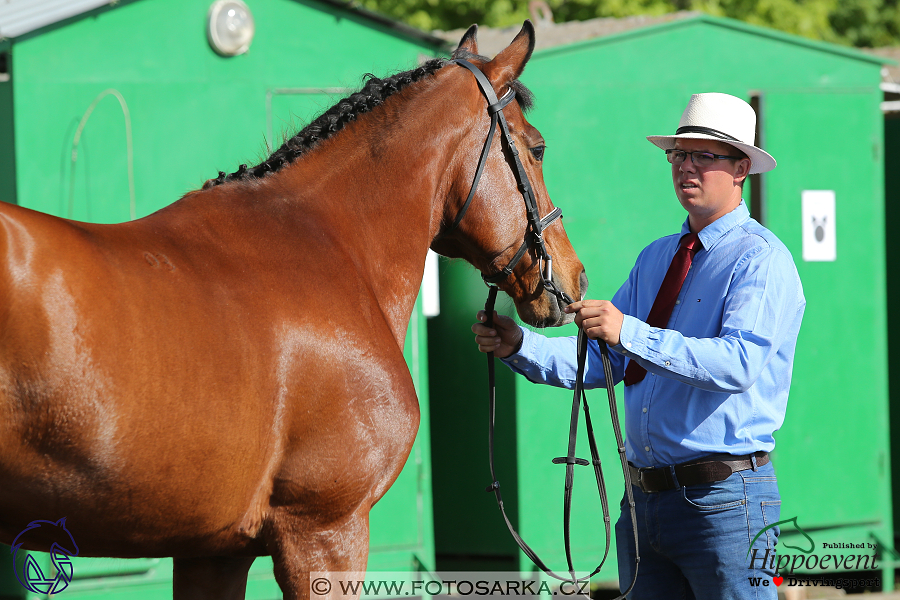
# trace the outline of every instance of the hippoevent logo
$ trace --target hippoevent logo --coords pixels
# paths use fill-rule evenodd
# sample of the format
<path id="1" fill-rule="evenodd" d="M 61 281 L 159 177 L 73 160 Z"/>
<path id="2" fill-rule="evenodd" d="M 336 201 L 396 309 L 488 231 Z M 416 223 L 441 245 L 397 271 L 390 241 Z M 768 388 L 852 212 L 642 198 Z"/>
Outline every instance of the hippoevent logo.
<path id="1" fill-rule="evenodd" d="M 857 580 L 859 579 L 836 578 L 826 579 L 798 576 L 793 576 L 796 570 L 803 572 L 845 572 L 875 570 L 879 568 L 876 562 L 877 544 L 872 542 L 854 543 L 822 543 L 822 552 L 815 552 L 816 545 L 811 536 L 800 527 L 796 516 L 769 525 L 759 531 L 750 543 L 747 554 L 749 561 L 748 569 L 768 569 L 776 573 L 771 582 L 777 587 L 786 582 L 788 586 L 820 585 L 840 588 L 845 587 L 870 587 L 880 585 L 880 578 Z M 806 541 L 802 546 L 792 546 L 780 541 L 780 548 L 798 551 L 794 553 L 767 548 L 763 551 L 752 547 L 757 539 L 767 531 L 777 526 L 782 526 L 783 531 L 786 524 L 791 524 Z M 748 578 L 751 586 L 770 586 L 770 579 L 752 576 Z"/>
<path id="2" fill-rule="evenodd" d="M 55 522 L 44 520 L 33 521 L 21 532 L 16 536 L 11 548 L 16 578 L 23 587 L 32 592 L 40 594 L 57 594 L 66 588 L 72 580 L 74 573 L 71 557 L 79 555 L 79 550 L 71 534 L 65 526 L 65 517 Z M 45 574 L 33 554 L 23 551 L 21 560 L 18 552 L 22 545 L 29 541 L 29 538 L 37 535 L 43 540 L 50 539 L 54 540 L 49 551 L 54 569 L 50 572 Z"/>

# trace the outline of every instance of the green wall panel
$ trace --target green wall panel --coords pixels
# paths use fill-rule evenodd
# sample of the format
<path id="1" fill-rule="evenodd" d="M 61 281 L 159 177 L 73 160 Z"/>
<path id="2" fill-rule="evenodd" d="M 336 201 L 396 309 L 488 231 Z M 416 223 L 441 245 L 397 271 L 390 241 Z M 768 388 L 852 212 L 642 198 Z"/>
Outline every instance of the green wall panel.
<path id="1" fill-rule="evenodd" d="M 767 181 L 767 212 L 770 226 L 793 252 L 808 303 L 798 345 L 790 401 L 784 429 L 777 434 L 776 464 L 785 476 L 782 486 L 785 512 L 800 515 L 801 521 L 813 527 L 839 526 L 875 522 L 890 532 L 890 491 L 887 388 L 887 351 L 883 213 L 882 132 L 881 116 L 864 108 L 881 100 L 876 91 L 865 93 L 769 93 L 765 98 L 768 148 L 779 160 L 779 168 L 772 172 Z M 834 190 L 836 197 L 837 260 L 833 262 L 805 262 L 801 250 L 801 192 L 805 190 Z M 819 461 L 841 470 L 844 485 L 835 487 L 822 482 L 822 472 L 808 466 Z M 812 151 L 809 141 L 822 131 L 822 123 L 829 123 L 829 151 Z M 827 501 L 809 502 L 810 490 L 818 490 Z"/>

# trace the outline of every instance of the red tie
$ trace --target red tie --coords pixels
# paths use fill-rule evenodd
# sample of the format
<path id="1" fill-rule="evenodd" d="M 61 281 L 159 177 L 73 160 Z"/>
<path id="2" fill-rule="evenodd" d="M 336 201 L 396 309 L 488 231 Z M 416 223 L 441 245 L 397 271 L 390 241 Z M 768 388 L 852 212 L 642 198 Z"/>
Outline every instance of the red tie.
<path id="1" fill-rule="evenodd" d="M 680 246 L 673 259 L 664 278 L 646 321 L 651 327 L 660 328 L 666 328 L 680 291 L 691 265 L 694 254 L 703 247 L 696 233 L 691 233 L 681 237 Z M 643 380 L 647 372 L 637 361 L 632 359 L 626 368 L 624 381 L 627 387 Z"/>

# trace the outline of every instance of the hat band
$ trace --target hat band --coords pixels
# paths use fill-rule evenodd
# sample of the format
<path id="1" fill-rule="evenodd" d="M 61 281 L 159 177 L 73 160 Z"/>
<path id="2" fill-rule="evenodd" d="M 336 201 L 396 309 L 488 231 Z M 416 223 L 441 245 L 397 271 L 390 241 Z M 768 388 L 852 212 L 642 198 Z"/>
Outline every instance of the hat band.
<path id="1" fill-rule="evenodd" d="M 676 135 L 680 135 L 686 133 L 698 133 L 705 134 L 724 139 L 741 143 L 745 143 L 740 140 L 717 130 L 700 126 L 685 126 L 677 128 Z"/>

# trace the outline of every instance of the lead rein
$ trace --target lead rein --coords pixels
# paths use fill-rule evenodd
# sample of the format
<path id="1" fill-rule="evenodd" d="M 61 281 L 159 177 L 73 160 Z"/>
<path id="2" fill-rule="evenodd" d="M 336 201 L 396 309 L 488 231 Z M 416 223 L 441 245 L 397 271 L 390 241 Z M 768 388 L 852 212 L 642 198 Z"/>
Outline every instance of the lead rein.
<path id="1" fill-rule="evenodd" d="M 489 388 L 489 464 L 492 481 L 485 491 L 493 491 L 502 515 L 509 531 L 521 549 L 538 568 L 548 575 L 561 581 L 579 582 L 588 580 L 601 570 L 608 556 L 611 539 L 611 523 L 604 477 L 592 425 L 584 387 L 584 375 L 589 339 L 579 327 L 577 361 L 578 367 L 573 398 L 573 408 L 570 423 L 570 433 L 569 456 L 553 459 L 554 464 L 566 464 L 567 469 L 564 500 L 564 540 L 570 577 L 561 576 L 550 570 L 517 532 L 506 514 L 500 490 L 500 484 L 495 473 L 493 448 L 496 408 L 496 388 L 494 352 L 487 353 Z M 604 555 L 600 563 L 588 576 L 577 578 L 574 573 L 569 544 L 571 493 L 574 482 L 574 464 L 586 465 L 590 463 L 574 457 L 574 439 L 577 435 L 577 421 L 578 407 L 582 399 L 584 404 L 585 419 L 594 470 L 603 512 L 606 538 Z M 633 578 L 629 586 L 616 600 L 623 600 L 635 585 L 640 560 L 635 505 L 631 482 L 617 410 L 614 385 L 607 385 L 611 419 L 624 475 L 626 495 L 630 511 L 635 547 L 635 566 Z M 489 292 L 485 307 L 487 327 L 493 327 L 493 316 L 498 287 L 489 285 Z M 606 343 L 600 344 L 601 360 L 605 376 L 611 381 L 612 369 Z"/>

